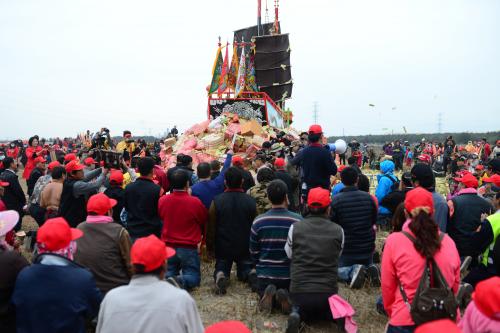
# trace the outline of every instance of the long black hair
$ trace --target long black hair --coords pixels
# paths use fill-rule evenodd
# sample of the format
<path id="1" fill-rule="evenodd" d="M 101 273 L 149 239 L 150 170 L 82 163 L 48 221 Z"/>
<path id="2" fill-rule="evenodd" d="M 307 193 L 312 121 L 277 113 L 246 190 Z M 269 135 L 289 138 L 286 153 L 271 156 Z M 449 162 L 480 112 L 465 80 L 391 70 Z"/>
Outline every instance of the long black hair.
<path id="1" fill-rule="evenodd" d="M 416 240 L 414 244 L 416 250 L 422 255 L 427 258 L 432 258 L 439 249 L 441 245 L 439 239 L 439 233 L 438 226 L 429 213 L 422 210 L 415 215 L 411 217 L 412 220 L 409 225 L 410 230 L 412 231 L 415 236 Z"/>

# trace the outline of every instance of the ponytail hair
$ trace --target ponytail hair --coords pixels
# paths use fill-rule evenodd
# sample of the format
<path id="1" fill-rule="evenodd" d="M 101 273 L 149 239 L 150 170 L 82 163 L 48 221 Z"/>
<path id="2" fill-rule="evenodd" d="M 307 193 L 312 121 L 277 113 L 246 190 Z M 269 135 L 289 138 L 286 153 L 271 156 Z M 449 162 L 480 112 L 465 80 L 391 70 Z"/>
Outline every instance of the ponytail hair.
<path id="1" fill-rule="evenodd" d="M 438 226 L 429 214 L 429 213 L 424 210 L 419 210 L 416 214 L 412 216 L 412 220 L 409 225 L 409 229 L 412 231 L 415 236 L 416 240 L 414 243 L 414 247 L 420 254 L 428 259 L 433 258 L 435 254 L 441 247 Z"/>

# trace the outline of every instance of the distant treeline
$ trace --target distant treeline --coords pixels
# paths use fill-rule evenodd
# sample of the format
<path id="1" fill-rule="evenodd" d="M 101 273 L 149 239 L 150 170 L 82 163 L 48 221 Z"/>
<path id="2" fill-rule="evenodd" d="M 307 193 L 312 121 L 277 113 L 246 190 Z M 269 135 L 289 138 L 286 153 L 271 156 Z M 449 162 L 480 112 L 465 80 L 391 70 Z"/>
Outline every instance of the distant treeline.
<path id="1" fill-rule="evenodd" d="M 328 142 L 334 142 L 338 139 L 342 139 L 349 143 L 350 141 L 355 140 L 361 143 L 374 143 L 383 144 L 387 142 L 392 142 L 399 139 L 403 141 L 407 140 L 411 145 L 421 141 L 423 137 L 428 141 L 444 142 L 447 137 L 451 135 L 457 144 L 465 144 L 469 141 L 478 141 L 485 137 L 490 144 L 494 144 L 500 137 L 500 131 L 495 131 L 493 132 L 473 133 L 467 132 L 445 133 L 433 133 L 411 134 L 395 134 L 373 135 L 368 135 L 348 136 L 342 137 L 336 136 L 328 137 Z"/>

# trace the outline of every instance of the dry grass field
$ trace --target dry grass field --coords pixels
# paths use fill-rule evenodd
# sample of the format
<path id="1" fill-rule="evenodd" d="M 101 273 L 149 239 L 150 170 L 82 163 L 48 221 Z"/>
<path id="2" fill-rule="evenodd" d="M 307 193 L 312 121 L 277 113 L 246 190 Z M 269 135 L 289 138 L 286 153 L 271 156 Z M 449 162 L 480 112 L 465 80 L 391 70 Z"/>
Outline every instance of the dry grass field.
<path id="1" fill-rule="evenodd" d="M 196 301 L 204 324 L 208 325 L 221 320 L 240 320 L 246 323 L 254 333 L 264 333 L 285 332 L 287 316 L 275 312 L 270 315 L 262 315 L 257 308 L 258 298 L 257 294 L 251 292 L 247 285 L 238 282 L 234 272 L 231 278 L 231 282 L 226 295 L 222 296 L 215 295 L 213 291 L 214 284 L 212 278 L 214 263 L 210 262 L 202 262 L 202 285 L 191 293 Z M 387 321 L 386 317 L 377 313 L 375 309 L 375 301 L 380 292 L 380 288 L 371 288 L 367 285 L 359 290 L 352 290 L 340 282 L 339 294 L 351 304 L 356 311 L 355 320 L 361 333 L 375 333 L 384 332 Z M 306 326 L 302 332 L 307 333 L 324 333 L 337 332 L 336 326 L 328 323 L 316 323 L 312 326 Z M 36 224 L 30 216 L 26 216 L 23 220 L 23 230 L 36 230 Z M 446 193 L 445 179 L 437 178 L 437 188 L 440 193 Z M 388 234 L 380 232 L 377 236 L 377 247 L 379 251 Z M 365 173 L 375 174 L 369 170 L 364 170 Z"/>

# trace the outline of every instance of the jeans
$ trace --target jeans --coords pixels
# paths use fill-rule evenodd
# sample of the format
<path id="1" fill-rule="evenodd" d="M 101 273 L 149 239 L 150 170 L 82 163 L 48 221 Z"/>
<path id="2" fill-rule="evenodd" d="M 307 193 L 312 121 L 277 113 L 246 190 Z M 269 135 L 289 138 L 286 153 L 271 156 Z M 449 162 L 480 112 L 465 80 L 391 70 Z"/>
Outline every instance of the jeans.
<path id="1" fill-rule="evenodd" d="M 416 326 L 395 326 L 389 325 L 387 330 L 386 333 L 413 333 L 415 330 Z"/>
<path id="2" fill-rule="evenodd" d="M 339 280 L 349 283 L 352 279 L 354 270 L 359 266 L 363 266 L 367 267 L 373 264 L 373 254 L 360 256 L 352 255 L 347 255 L 343 254 L 339 259 L 339 263 L 338 274 Z"/>
<path id="3" fill-rule="evenodd" d="M 242 281 L 246 281 L 249 273 L 253 267 L 253 263 L 250 258 L 237 260 L 227 259 L 216 258 L 215 268 L 214 273 L 214 281 L 218 272 L 223 272 L 226 278 L 230 278 L 231 270 L 233 263 L 236 263 L 237 269 L 237 276 L 238 280 Z"/>
<path id="4" fill-rule="evenodd" d="M 171 277 L 175 278 L 184 289 L 190 289 L 199 286 L 201 278 L 200 265 L 200 260 L 197 249 L 181 248 L 175 248 L 176 252 L 175 256 L 169 259 L 166 276 L 167 278 Z"/>

